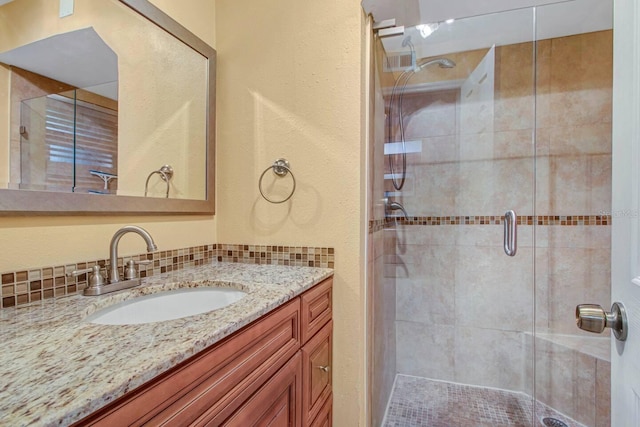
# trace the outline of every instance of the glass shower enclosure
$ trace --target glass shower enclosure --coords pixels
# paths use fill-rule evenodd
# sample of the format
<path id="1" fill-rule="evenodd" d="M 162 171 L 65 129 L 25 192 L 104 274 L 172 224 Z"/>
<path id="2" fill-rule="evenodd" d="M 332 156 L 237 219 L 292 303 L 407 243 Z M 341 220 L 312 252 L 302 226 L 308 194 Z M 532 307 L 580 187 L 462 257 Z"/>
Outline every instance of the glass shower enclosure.
<path id="1" fill-rule="evenodd" d="M 574 324 L 575 305 L 586 302 L 610 306 L 611 100 L 612 72 L 612 2 L 599 0 L 578 0 L 407 27 L 402 35 L 373 38 L 370 98 L 369 193 L 368 285 L 369 307 L 370 415 L 373 426 L 539 426 L 609 426 L 609 338 L 580 332 Z"/>

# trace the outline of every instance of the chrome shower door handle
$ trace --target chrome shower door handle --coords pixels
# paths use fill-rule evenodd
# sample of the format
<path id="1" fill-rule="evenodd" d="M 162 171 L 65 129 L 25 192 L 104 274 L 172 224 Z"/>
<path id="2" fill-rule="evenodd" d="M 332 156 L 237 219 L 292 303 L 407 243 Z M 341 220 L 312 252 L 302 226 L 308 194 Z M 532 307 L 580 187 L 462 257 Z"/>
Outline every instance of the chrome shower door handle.
<path id="1" fill-rule="evenodd" d="M 507 256 L 515 256 L 517 249 L 517 216 L 514 210 L 510 210 L 505 213 L 504 218 L 504 250 Z"/>

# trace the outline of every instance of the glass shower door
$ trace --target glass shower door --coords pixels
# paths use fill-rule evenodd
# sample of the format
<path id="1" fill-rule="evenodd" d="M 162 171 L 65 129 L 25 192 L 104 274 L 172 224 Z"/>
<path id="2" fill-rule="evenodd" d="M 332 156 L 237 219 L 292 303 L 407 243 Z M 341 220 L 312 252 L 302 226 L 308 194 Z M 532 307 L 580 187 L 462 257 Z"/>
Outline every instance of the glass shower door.
<path id="1" fill-rule="evenodd" d="M 379 322 L 374 335 L 390 337 L 384 326 L 395 334 L 393 360 L 373 360 L 384 370 L 393 365 L 395 377 L 394 389 L 373 386 L 379 402 L 389 397 L 383 425 L 500 425 L 531 425 L 533 414 L 533 385 L 534 263 L 533 230 L 535 174 L 535 129 L 534 9 L 521 10 L 406 28 L 404 36 L 382 39 L 378 80 L 386 100 L 387 123 L 384 162 L 371 162 L 385 167 L 381 172 L 385 177 L 384 193 L 376 196 L 402 205 L 406 213 L 399 209 L 387 209 L 384 267 L 387 288 L 392 280 L 394 297 L 394 321 Z M 505 212 L 517 212 L 517 248 L 509 247 L 510 257 L 505 252 Z M 403 63 L 397 57 L 411 58 L 413 62 L 405 70 L 392 66 Z M 392 179 L 404 178 L 404 185 L 399 190 Z"/>
<path id="2" fill-rule="evenodd" d="M 576 0 L 538 7 L 536 20 L 537 52 L 536 76 L 537 188 L 536 207 L 539 225 L 536 229 L 536 275 L 535 394 L 539 408 L 537 419 L 544 420 L 546 408 L 553 408 L 560 414 L 555 418 L 569 425 L 610 426 L 610 334 L 595 335 L 579 330 L 575 323 L 575 306 L 584 303 L 598 304 L 608 309 L 611 305 L 611 246 L 610 241 L 612 101 L 613 57 L 612 0 Z"/>

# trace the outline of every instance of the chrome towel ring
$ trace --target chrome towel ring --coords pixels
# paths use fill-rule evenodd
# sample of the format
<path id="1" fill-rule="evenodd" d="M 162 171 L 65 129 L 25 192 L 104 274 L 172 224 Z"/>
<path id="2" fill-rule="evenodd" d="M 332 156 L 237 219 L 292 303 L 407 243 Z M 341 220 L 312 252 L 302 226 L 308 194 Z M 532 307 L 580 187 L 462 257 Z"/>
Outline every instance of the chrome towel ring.
<path id="1" fill-rule="evenodd" d="M 295 191 L 296 187 L 296 182 L 295 177 L 292 171 L 291 171 L 289 162 L 283 158 L 278 159 L 270 166 L 263 171 L 259 179 L 259 190 L 262 197 L 269 202 L 274 204 L 278 204 L 283 203 L 289 200 L 293 195 Z M 282 200 L 276 201 L 269 198 L 265 195 L 262 186 L 263 179 L 265 175 L 270 169 L 279 177 L 285 177 L 290 172 L 293 184 L 293 187 L 290 193 L 287 197 Z"/>
<path id="2" fill-rule="evenodd" d="M 169 165 L 164 165 L 158 170 L 152 171 L 148 176 L 146 180 L 145 187 L 144 197 L 147 197 L 149 180 L 155 174 L 159 174 L 162 179 L 166 184 L 166 193 L 165 198 L 169 197 L 170 184 L 169 182 L 172 178 L 174 173 L 173 168 Z"/>

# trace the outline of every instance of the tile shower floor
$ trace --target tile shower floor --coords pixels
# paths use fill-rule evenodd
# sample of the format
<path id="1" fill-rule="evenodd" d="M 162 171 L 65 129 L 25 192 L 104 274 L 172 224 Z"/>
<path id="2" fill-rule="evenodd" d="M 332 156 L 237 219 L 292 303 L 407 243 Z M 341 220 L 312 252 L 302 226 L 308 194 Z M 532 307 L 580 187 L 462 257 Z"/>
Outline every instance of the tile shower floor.
<path id="1" fill-rule="evenodd" d="M 507 426 L 532 427 L 533 400 L 525 394 L 480 387 L 431 380 L 423 378 L 401 375 L 397 375 L 382 427 L 484 427 Z M 543 426 L 541 419 L 545 417 L 551 417 L 561 420 L 569 427 L 584 427 L 584 426 L 538 402 L 534 427 Z"/>

